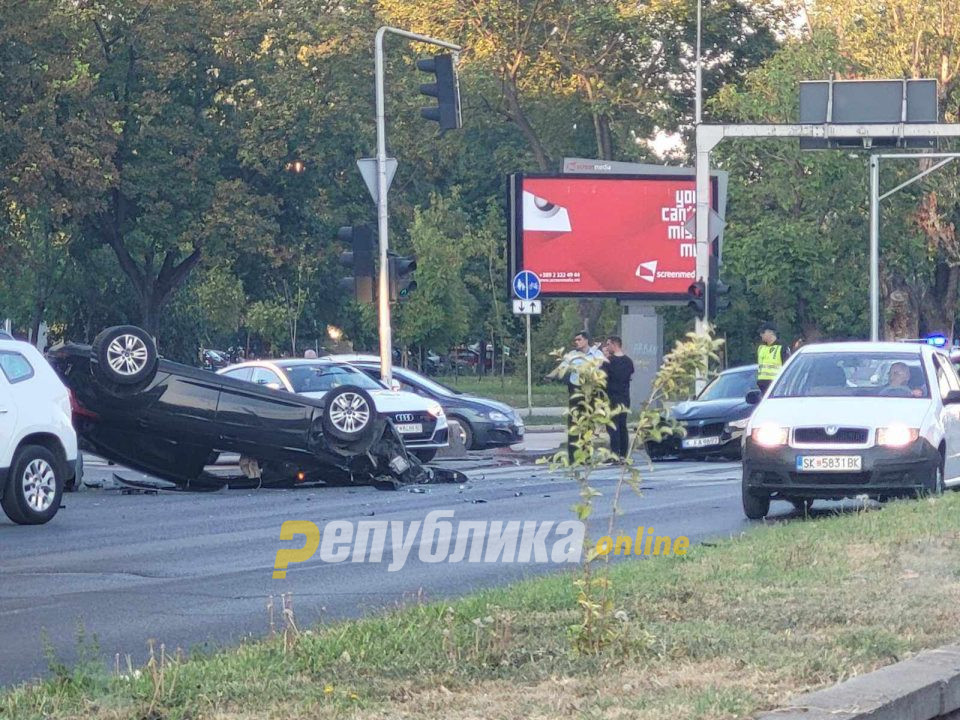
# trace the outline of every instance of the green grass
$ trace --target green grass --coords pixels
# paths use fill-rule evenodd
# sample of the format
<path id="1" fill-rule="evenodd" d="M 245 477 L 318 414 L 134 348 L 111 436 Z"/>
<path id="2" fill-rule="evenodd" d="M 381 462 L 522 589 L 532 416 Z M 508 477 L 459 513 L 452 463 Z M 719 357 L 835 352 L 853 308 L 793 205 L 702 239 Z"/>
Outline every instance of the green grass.
<path id="1" fill-rule="evenodd" d="M 525 376 L 489 376 L 482 378 L 472 375 L 462 375 L 458 377 L 452 376 L 438 377 L 437 380 L 451 387 L 461 391 L 498 400 L 516 408 L 527 408 L 527 389 Z M 566 406 L 568 402 L 567 386 L 561 382 L 539 383 L 535 382 L 532 389 L 533 407 L 545 407 Z"/>
<path id="2" fill-rule="evenodd" d="M 525 425 L 529 426 L 548 425 L 565 426 L 567 421 L 565 415 L 539 415 L 535 414 L 530 416 L 523 415 L 522 417 Z"/>
<path id="3" fill-rule="evenodd" d="M 577 655 L 570 650 L 569 627 L 578 620 L 570 575 L 561 574 L 481 593 L 448 603 L 419 604 L 365 620 L 333 624 L 228 650 L 179 662 L 168 659 L 135 677 L 118 676 L 89 661 L 74 669 L 58 668 L 53 679 L 0 693 L 0 717 L 181 720 L 188 718 L 424 718 L 435 719 L 540 717 L 733 719 L 779 705 L 798 692 L 828 685 L 955 639 L 960 616 L 957 553 L 960 548 L 960 493 L 939 499 L 897 502 L 878 510 L 768 524 L 735 539 L 692 548 L 688 556 L 623 561 L 612 568 L 614 605 L 624 613 L 616 640 L 608 651 L 596 656 Z"/>

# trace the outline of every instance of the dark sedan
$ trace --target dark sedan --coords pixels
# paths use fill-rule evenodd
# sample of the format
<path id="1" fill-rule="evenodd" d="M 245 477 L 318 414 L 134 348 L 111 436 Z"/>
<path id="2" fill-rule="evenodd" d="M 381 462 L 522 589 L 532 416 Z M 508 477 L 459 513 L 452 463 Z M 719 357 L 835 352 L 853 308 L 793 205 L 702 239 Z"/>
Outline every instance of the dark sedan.
<path id="1" fill-rule="evenodd" d="M 318 400 L 267 388 L 159 358 L 151 336 L 138 327 L 120 326 L 102 331 L 91 345 L 61 344 L 51 349 L 47 357 L 69 389 L 74 407 L 74 423 L 84 448 L 113 461 L 172 482 L 181 487 L 223 486 L 223 477 L 205 472 L 205 468 L 220 451 L 240 453 L 242 478 L 257 484 L 281 484 L 358 477 L 405 482 L 425 480 L 430 473 L 406 453 L 401 439 L 390 422 L 378 412 L 368 392 L 352 385 L 343 385 Z"/>
<path id="2" fill-rule="evenodd" d="M 524 438 L 525 428 L 523 421 L 512 407 L 494 400 L 465 394 L 409 369 L 393 367 L 393 376 L 401 389 L 433 400 L 440 404 L 449 420 L 458 422 L 465 434 L 464 442 L 466 449 L 473 450 L 507 446 L 522 442 Z M 380 376 L 380 360 L 374 356 L 352 355 L 334 356 L 363 370 L 377 380 Z"/>
<path id="3" fill-rule="evenodd" d="M 696 399 L 678 404 L 670 409 L 670 417 L 679 421 L 685 431 L 684 437 L 668 437 L 662 443 L 648 443 L 647 452 L 653 460 L 669 457 L 740 456 L 742 435 L 754 407 L 745 401 L 746 392 L 756 388 L 757 365 L 748 365 L 729 369 L 723 372 L 707 385 Z"/>

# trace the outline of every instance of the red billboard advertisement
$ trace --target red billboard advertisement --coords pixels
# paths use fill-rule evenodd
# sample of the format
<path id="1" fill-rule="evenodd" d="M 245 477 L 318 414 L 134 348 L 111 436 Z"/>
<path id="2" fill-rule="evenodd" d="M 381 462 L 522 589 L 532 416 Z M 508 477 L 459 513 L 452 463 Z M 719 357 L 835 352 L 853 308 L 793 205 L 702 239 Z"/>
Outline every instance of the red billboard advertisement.
<path id="1" fill-rule="evenodd" d="M 512 235 L 511 271 L 529 270 L 539 275 L 543 297 L 604 296 L 639 299 L 681 300 L 695 279 L 696 247 L 692 230 L 696 211 L 694 176 L 679 175 L 651 176 L 612 176 L 572 175 L 547 177 L 515 175 L 511 177 Z M 712 179 L 712 206 L 716 209 L 716 181 Z"/>

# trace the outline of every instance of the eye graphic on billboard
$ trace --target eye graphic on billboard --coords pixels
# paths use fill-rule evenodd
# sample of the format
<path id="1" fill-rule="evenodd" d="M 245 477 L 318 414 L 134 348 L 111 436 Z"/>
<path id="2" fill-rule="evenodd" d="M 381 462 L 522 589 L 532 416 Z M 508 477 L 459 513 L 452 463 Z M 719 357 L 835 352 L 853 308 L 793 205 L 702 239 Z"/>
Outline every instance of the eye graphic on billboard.
<path id="1" fill-rule="evenodd" d="M 591 175 L 539 176 L 512 175 L 510 179 L 510 201 L 512 216 L 511 276 L 521 270 L 530 270 L 540 277 L 543 297 L 604 296 L 641 299 L 682 300 L 695 277 L 696 253 L 694 226 L 696 211 L 695 177 L 684 175 L 644 176 L 595 176 Z M 711 179 L 711 206 L 716 209 L 716 179 Z"/>

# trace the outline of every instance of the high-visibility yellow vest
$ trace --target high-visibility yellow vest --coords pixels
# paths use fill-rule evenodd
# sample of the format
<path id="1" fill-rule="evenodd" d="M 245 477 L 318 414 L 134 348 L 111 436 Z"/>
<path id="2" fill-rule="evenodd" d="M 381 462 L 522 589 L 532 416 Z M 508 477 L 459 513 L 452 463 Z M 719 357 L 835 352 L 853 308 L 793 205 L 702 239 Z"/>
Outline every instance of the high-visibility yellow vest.
<path id="1" fill-rule="evenodd" d="M 776 378 L 783 364 L 782 355 L 782 346 L 779 343 L 771 345 L 762 344 L 758 348 L 758 368 L 757 379 L 760 381 L 768 380 L 772 381 Z"/>

